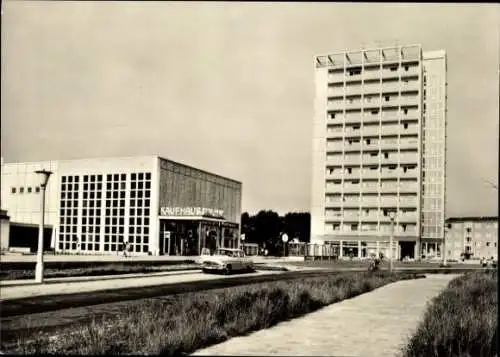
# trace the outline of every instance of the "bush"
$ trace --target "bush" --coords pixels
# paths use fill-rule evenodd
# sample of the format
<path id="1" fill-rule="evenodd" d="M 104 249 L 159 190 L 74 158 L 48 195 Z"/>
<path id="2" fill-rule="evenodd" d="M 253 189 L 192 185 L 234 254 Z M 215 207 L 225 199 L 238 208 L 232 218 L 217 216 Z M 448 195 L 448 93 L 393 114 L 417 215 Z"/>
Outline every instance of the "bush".
<path id="1" fill-rule="evenodd" d="M 497 356 L 498 352 L 497 338 L 498 334 L 497 313 L 497 272 L 468 273 L 451 281 L 446 290 L 431 301 L 422 322 L 403 351 L 405 357 L 428 356 L 440 356 L 482 357 Z"/>
<path id="2" fill-rule="evenodd" d="M 177 355 L 183 353 L 190 353 L 196 350 L 225 340 L 229 338 L 272 326 L 282 321 L 308 313 L 335 302 L 361 294 L 395 281 L 425 277 L 418 274 L 378 272 L 379 273 L 340 273 L 328 276 L 316 277 L 305 277 L 291 280 L 255 284 L 210 291 L 181 294 L 164 298 L 139 300 L 133 305 L 126 308 L 116 316 L 95 320 L 88 324 L 75 326 L 58 331 L 57 336 L 40 335 L 33 331 L 30 338 L 23 338 L 12 351 L 25 354 L 40 353 L 75 354 L 148 354 Z"/>

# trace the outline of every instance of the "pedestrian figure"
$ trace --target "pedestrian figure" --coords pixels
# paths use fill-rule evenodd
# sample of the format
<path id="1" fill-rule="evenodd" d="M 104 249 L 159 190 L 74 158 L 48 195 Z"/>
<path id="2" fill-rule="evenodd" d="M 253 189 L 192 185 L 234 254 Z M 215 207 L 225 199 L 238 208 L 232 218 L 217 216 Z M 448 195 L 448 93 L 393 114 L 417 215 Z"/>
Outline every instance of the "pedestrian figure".
<path id="1" fill-rule="evenodd" d="M 128 242 L 123 242 L 122 246 L 123 254 L 124 257 L 127 257 Z"/>

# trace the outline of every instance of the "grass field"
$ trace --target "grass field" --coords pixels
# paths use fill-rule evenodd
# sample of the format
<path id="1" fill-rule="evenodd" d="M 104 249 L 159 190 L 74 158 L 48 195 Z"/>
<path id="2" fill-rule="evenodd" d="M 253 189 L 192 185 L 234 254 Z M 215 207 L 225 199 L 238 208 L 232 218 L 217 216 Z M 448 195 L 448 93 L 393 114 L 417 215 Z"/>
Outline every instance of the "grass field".
<path id="1" fill-rule="evenodd" d="M 498 303 L 497 299 L 498 289 L 497 270 L 479 273 L 469 273 L 452 280 L 447 289 L 438 296 L 430 303 L 423 320 L 403 351 L 404 357 L 436 356 L 443 357 L 459 356 L 464 357 L 483 357 L 498 356 Z"/>
<path id="2" fill-rule="evenodd" d="M 231 337 L 272 326 L 281 321 L 296 317 L 316 310 L 322 307 L 372 290 L 395 281 L 408 279 L 423 278 L 424 275 L 401 273 L 389 274 L 385 272 L 373 273 L 358 273 L 348 272 L 326 277 L 300 278 L 288 281 L 255 284 L 204 292 L 180 294 L 168 301 L 156 299 L 142 300 L 126 308 L 116 316 L 103 318 L 84 325 L 77 325 L 47 334 L 40 334 L 35 330 L 20 336 L 16 344 L 10 347 L 2 346 L 3 351 L 10 353 L 31 354 L 45 353 L 66 354 L 107 354 L 176 355 L 193 352 L 198 349 L 223 341 Z"/>

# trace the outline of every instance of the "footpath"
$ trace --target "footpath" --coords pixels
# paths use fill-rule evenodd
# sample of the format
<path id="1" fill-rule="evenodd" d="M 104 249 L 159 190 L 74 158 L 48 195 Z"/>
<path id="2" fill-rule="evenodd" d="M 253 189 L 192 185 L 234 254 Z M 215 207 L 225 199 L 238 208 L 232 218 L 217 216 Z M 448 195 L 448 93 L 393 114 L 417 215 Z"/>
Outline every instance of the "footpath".
<path id="1" fill-rule="evenodd" d="M 401 349 L 406 343 L 422 318 L 428 303 L 432 298 L 438 295 L 457 274 L 437 275 L 429 275 L 423 279 L 396 282 L 357 297 L 334 304 L 302 317 L 280 323 L 272 328 L 261 330 L 246 336 L 232 338 L 225 342 L 197 351 L 192 355 L 228 355 L 291 356 L 295 355 L 310 356 L 333 356 L 382 357 L 399 356 Z"/>

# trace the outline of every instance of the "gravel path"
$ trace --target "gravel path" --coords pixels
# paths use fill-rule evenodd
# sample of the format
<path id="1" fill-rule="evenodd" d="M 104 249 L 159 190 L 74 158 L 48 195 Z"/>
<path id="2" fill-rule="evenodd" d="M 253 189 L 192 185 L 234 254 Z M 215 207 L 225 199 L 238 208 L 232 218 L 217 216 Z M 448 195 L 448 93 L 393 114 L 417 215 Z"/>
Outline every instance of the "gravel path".
<path id="1" fill-rule="evenodd" d="M 397 356 L 400 350 L 417 326 L 425 311 L 427 302 L 445 288 L 448 282 L 459 275 L 428 275 L 426 279 L 402 281 L 388 285 L 357 297 L 337 303 L 305 316 L 281 323 L 269 329 L 258 331 L 247 336 L 233 338 L 225 342 L 197 351 L 194 355 L 271 355 L 334 356 L 378 356 L 382 357 Z"/>

